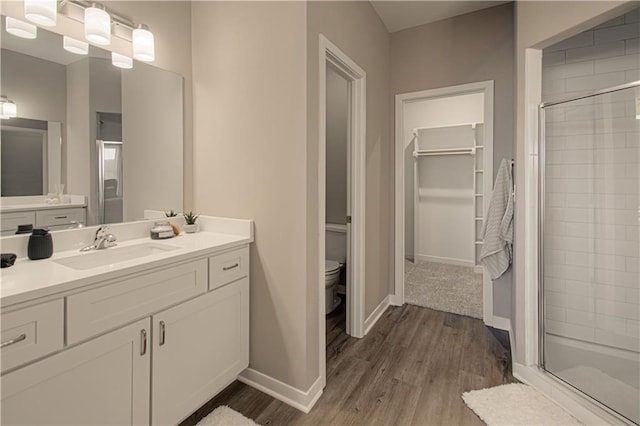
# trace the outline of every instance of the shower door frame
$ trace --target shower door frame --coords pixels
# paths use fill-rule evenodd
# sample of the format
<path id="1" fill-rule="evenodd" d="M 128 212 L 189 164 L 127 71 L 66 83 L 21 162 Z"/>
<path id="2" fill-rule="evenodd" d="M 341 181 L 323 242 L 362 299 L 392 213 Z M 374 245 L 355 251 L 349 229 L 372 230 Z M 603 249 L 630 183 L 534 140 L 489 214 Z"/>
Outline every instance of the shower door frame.
<path id="1" fill-rule="evenodd" d="M 640 80 L 589 92 L 582 95 L 563 98 L 558 100 L 540 103 L 538 107 L 538 142 L 537 187 L 537 201 L 538 205 L 537 212 L 537 236 L 538 240 L 537 249 L 537 271 L 538 275 L 537 298 L 537 339 L 537 366 L 543 373 L 559 384 L 569 387 L 611 415 L 624 422 L 629 422 L 627 418 L 581 390 L 577 387 L 562 379 L 546 369 L 544 353 L 545 345 L 544 336 L 545 332 L 544 323 L 544 245 L 545 191 L 546 144 L 545 133 L 545 108 L 624 90 L 640 86 Z"/>

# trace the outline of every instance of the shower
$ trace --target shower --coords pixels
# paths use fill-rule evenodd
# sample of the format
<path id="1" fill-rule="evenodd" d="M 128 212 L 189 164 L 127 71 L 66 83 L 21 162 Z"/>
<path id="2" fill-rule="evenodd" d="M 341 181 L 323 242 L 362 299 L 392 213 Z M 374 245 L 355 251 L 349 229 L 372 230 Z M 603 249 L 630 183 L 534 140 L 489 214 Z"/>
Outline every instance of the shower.
<path id="1" fill-rule="evenodd" d="M 640 80 L 586 95 L 542 104 L 540 108 L 539 185 L 539 272 L 540 282 L 539 295 L 540 367 L 609 411 L 635 423 L 640 423 L 640 330 L 640 173 Z"/>

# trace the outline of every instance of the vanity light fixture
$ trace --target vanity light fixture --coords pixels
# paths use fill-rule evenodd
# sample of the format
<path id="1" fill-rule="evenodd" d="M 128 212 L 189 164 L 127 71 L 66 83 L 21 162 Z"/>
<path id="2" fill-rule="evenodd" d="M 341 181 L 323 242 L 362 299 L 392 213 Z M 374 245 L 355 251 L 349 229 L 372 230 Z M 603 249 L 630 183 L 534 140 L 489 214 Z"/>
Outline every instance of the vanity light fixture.
<path id="1" fill-rule="evenodd" d="M 27 39 L 35 39 L 37 36 L 37 27 L 34 25 L 11 17 L 7 16 L 5 21 L 6 25 L 6 31 L 10 34 L 19 37 Z"/>
<path id="2" fill-rule="evenodd" d="M 112 64 L 117 67 L 125 69 L 129 69 L 133 68 L 133 59 L 124 55 L 119 54 L 115 52 L 112 52 Z"/>
<path id="3" fill-rule="evenodd" d="M 0 97 L 1 107 L 1 118 L 6 119 L 13 118 L 17 116 L 17 106 L 14 101 L 10 100 L 5 96 Z"/>
<path id="4" fill-rule="evenodd" d="M 103 5 L 96 3 L 92 3 L 90 7 L 87 7 L 84 11 L 84 20 L 85 38 L 89 41 L 99 45 L 109 45 L 111 41 L 111 17 L 106 11 Z"/>
<path id="5" fill-rule="evenodd" d="M 75 54 L 83 55 L 87 55 L 89 51 L 89 43 L 75 39 L 68 36 L 63 36 L 63 48 L 68 51 Z"/>
<path id="6" fill-rule="evenodd" d="M 52 27 L 56 25 L 57 21 L 57 0 L 24 0 L 24 8 L 25 18 L 30 21 L 41 26 Z"/>
<path id="7" fill-rule="evenodd" d="M 149 62 L 154 61 L 155 57 L 154 36 L 147 26 L 143 24 L 139 24 L 132 32 L 133 54 L 135 59 L 145 62 Z"/>

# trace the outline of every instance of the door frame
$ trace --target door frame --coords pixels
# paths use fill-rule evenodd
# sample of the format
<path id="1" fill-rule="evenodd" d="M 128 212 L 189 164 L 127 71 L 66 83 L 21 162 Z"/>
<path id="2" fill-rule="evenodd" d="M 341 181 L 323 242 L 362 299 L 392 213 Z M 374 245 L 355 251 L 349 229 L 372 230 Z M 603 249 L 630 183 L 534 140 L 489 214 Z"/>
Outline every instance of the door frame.
<path id="1" fill-rule="evenodd" d="M 350 207 L 352 222 L 347 227 L 347 237 L 350 241 L 348 257 L 351 263 L 348 267 L 349 276 L 347 280 L 347 334 L 358 338 L 364 336 L 365 308 L 364 304 L 365 292 L 365 249 L 364 240 L 365 236 L 366 148 L 366 72 L 328 39 L 320 33 L 319 40 L 319 123 L 318 158 L 318 269 L 319 320 L 321 377 L 326 385 L 326 328 L 325 305 L 326 191 L 326 66 L 330 63 L 349 83 L 350 96 L 349 109 L 350 154 Z"/>
<path id="2" fill-rule="evenodd" d="M 395 95 L 395 233 L 394 262 L 395 266 L 394 293 L 390 300 L 393 305 L 400 306 L 405 303 L 404 294 L 404 277 L 405 215 L 405 193 L 404 182 L 405 176 L 404 153 L 404 104 L 432 99 L 479 93 L 484 93 L 484 122 L 483 183 L 483 217 L 486 217 L 493 188 L 493 151 L 494 129 L 494 80 L 485 81 Z M 496 325 L 502 328 L 502 324 L 497 324 L 493 314 L 493 284 L 485 268 L 483 266 L 483 320 L 486 325 L 492 326 Z"/>

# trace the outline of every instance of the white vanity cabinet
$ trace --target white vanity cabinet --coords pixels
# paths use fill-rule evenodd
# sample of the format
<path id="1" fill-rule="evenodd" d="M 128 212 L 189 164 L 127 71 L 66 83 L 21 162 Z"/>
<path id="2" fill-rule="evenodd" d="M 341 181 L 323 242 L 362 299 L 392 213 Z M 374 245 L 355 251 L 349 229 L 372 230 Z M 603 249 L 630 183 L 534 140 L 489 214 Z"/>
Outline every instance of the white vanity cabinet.
<path id="1" fill-rule="evenodd" d="M 37 314 L 64 326 L 65 346 L 62 345 L 62 328 L 51 328 L 52 343 L 45 347 L 30 349 L 31 363 L 16 361 L 1 377 L 1 424 L 50 425 L 54 424 L 163 425 L 178 424 L 231 382 L 249 365 L 249 293 L 248 246 L 244 245 L 214 255 L 197 257 L 166 265 L 163 269 L 126 275 L 62 295 L 53 301 L 8 311 L 16 324 L 11 324 L 11 335 L 23 333 L 21 324 Z M 47 328 L 39 328 L 43 334 L 38 337 L 46 341 Z M 243 265 L 225 269 L 236 264 L 239 257 Z M 228 274 L 219 274 L 215 265 Z M 3 341 L 8 337 L 3 326 Z"/>
<path id="2" fill-rule="evenodd" d="M 149 348 L 150 320 L 147 318 L 64 351 L 38 362 L 2 376 L 2 403 L 1 425 L 149 425 L 149 401 L 150 353 Z"/>
<path id="3" fill-rule="evenodd" d="M 34 228 L 38 228 L 45 227 L 51 230 L 75 228 L 86 223 L 86 209 L 83 207 L 66 207 L 59 205 L 55 208 L 47 208 L 33 209 L 21 211 L 3 211 L 0 215 L 0 235 L 5 236 L 14 235 L 17 229 L 18 225 L 23 225 L 32 224 Z"/>
<path id="4" fill-rule="evenodd" d="M 234 379 L 248 366 L 249 332 L 249 279 L 246 277 L 199 297 L 153 316 L 152 405 L 151 424 L 162 425 L 178 424 Z"/>

